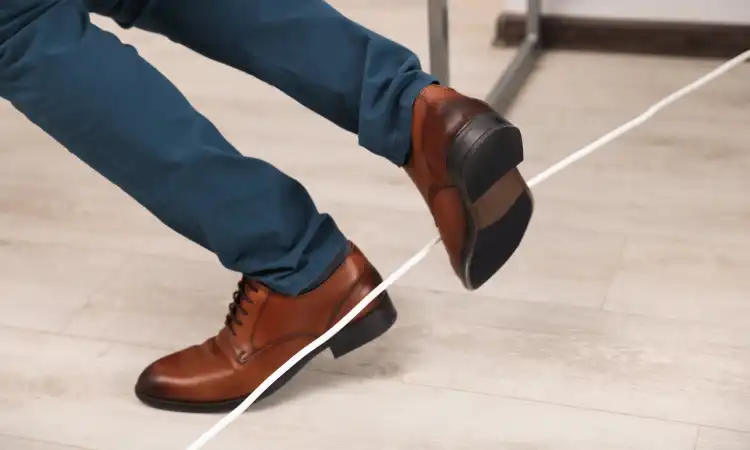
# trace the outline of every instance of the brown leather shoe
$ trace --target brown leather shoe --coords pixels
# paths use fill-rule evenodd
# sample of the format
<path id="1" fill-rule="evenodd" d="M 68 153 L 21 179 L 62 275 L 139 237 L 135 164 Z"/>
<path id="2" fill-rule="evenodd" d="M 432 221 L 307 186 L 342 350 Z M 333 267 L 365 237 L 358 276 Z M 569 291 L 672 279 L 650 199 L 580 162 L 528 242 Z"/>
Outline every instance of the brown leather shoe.
<path id="1" fill-rule="evenodd" d="M 147 368 L 140 377 L 135 388 L 136 396 L 146 404 L 161 409 L 189 412 L 215 412 L 228 410 L 237 406 L 280 366 L 335 324 L 382 281 L 381 277 L 360 251 L 352 244 L 350 254 L 342 265 L 318 288 L 297 297 L 289 297 L 273 292 L 259 283 L 245 279 L 240 282 L 224 326 L 220 332 L 200 345 L 191 347 L 160 359 Z M 261 398 L 268 396 L 288 382 L 311 358 L 327 348 L 338 358 L 379 337 L 394 324 L 397 314 L 387 294 L 383 293 L 351 323 L 327 343 L 295 366 L 266 391 Z"/>
<path id="2" fill-rule="evenodd" d="M 412 155 L 405 168 L 429 206 L 454 270 L 466 288 L 472 290 L 480 287 L 503 266 L 519 246 L 529 224 L 533 209 L 533 198 L 526 183 L 516 168 L 524 158 L 521 135 L 518 129 L 495 113 L 485 102 L 466 97 L 451 89 L 437 85 L 431 85 L 422 91 L 414 104 L 412 127 Z"/>

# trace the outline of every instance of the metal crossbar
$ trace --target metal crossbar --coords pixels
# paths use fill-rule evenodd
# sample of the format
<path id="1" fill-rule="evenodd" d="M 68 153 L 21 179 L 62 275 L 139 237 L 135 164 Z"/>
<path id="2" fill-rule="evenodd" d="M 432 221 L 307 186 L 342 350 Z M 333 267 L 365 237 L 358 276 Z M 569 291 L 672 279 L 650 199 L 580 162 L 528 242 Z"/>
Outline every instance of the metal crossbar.
<path id="1" fill-rule="evenodd" d="M 541 9 L 541 0 L 528 0 L 527 5 L 526 34 L 513 59 L 508 67 L 486 97 L 487 102 L 491 105 L 501 114 L 506 113 L 529 77 L 541 53 L 541 36 L 540 31 Z M 449 15 L 447 0 L 428 0 L 429 45 L 430 59 L 430 71 L 442 84 L 450 85 Z"/>

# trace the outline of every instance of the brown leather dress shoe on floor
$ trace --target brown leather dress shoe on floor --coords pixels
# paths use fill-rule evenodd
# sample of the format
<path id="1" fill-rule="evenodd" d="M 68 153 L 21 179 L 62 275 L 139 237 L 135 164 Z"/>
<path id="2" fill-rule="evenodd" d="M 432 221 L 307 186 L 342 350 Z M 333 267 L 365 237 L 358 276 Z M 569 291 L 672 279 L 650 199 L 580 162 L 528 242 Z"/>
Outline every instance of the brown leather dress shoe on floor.
<path id="1" fill-rule="evenodd" d="M 483 101 L 466 97 L 451 89 L 437 85 L 431 85 L 424 89 L 414 103 L 412 125 L 412 155 L 405 169 L 420 191 L 432 213 L 454 270 L 466 288 L 471 290 L 479 288 L 505 264 L 519 246 L 529 224 L 533 209 L 533 198 L 527 185 L 517 169 L 523 158 L 523 146 L 519 130 L 498 115 Z"/>
<path id="2" fill-rule="evenodd" d="M 345 261 L 323 284 L 311 291 L 296 297 L 289 297 L 273 292 L 261 284 L 245 279 L 240 282 L 224 326 L 220 332 L 200 345 L 191 347 L 160 359 L 147 368 L 140 377 L 135 388 L 136 396 L 146 404 L 161 409 L 188 412 L 218 412 L 232 409 L 238 405 L 277 369 L 299 351 L 334 325 L 382 281 L 381 277 L 360 251 L 352 244 L 350 253 Z M 383 293 L 355 319 L 325 345 L 309 355 L 264 392 L 261 398 L 268 396 L 288 382 L 308 361 L 327 348 L 338 358 L 377 338 L 388 330 L 396 321 L 397 313 L 387 294 Z"/>

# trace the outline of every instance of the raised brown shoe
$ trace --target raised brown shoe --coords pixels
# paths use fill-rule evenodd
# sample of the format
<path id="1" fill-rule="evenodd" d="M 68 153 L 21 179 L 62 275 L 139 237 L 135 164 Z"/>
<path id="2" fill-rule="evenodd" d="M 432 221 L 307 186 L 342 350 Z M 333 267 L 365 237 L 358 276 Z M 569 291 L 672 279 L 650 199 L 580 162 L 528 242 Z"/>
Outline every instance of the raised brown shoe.
<path id="1" fill-rule="evenodd" d="M 150 365 L 141 375 L 135 388 L 136 396 L 147 405 L 162 409 L 189 412 L 215 412 L 228 410 L 237 406 L 277 369 L 298 352 L 334 325 L 382 281 L 381 276 L 354 245 L 345 261 L 323 284 L 311 291 L 296 297 L 289 297 L 273 292 L 263 285 L 243 278 L 235 295 L 223 328 L 218 334 L 203 343 L 167 356 Z M 354 320 L 328 342 L 304 359 L 263 393 L 262 398 L 268 396 L 288 382 L 309 360 L 325 349 L 330 349 L 334 357 L 338 358 L 379 337 L 394 324 L 398 314 L 385 291 Z"/>
<path id="2" fill-rule="evenodd" d="M 533 198 L 526 183 L 516 168 L 523 159 L 523 147 L 520 131 L 497 114 L 483 101 L 466 97 L 451 89 L 437 85 L 430 85 L 422 91 L 413 106 L 412 132 L 412 154 L 405 169 L 420 191 L 431 211 L 454 270 L 466 288 L 472 290 L 480 287 L 504 265 L 519 246 L 529 224 L 533 209 Z"/>

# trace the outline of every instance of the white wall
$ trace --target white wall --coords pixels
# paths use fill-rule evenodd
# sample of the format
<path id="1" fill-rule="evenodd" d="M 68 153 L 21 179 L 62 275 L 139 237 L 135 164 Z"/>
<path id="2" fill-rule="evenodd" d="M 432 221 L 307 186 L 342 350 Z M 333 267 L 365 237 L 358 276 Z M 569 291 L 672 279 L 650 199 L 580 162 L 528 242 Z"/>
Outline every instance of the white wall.
<path id="1" fill-rule="evenodd" d="M 543 11 L 552 14 L 569 16 L 620 19 L 628 19 L 672 21 L 703 22 L 729 24 L 750 24 L 750 0 L 542 0 Z M 505 12 L 525 13 L 527 0 L 505 0 Z"/>

